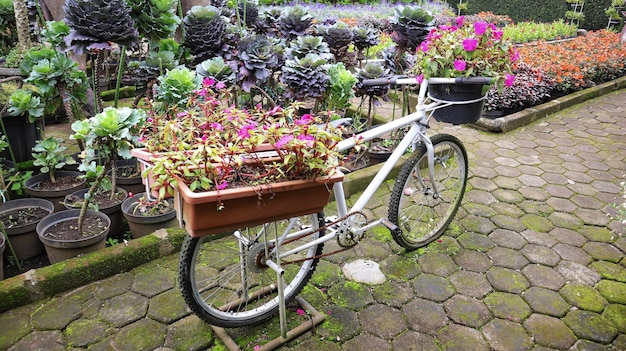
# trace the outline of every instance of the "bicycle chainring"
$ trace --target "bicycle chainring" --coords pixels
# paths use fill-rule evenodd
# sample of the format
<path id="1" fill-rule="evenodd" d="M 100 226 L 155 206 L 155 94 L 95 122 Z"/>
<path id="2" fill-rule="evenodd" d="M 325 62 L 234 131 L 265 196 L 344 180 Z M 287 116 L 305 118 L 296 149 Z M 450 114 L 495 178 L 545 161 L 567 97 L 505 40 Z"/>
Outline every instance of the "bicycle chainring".
<path id="1" fill-rule="evenodd" d="M 349 218 L 341 222 L 337 230 L 337 241 L 340 246 L 346 248 L 350 248 L 354 246 L 364 237 L 365 233 L 364 231 L 361 231 L 362 226 L 367 223 L 367 218 L 364 213 L 360 212 L 355 212 L 350 214 L 349 213 Z"/>

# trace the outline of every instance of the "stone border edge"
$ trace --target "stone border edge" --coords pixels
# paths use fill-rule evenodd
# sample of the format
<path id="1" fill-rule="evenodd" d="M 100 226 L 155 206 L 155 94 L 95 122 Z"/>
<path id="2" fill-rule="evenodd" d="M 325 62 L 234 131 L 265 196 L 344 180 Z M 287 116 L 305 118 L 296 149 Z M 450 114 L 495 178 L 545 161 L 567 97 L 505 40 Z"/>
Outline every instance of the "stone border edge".
<path id="1" fill-rule="evenodd" d="M 507 132 L 528 124 L 541 118 L 580 103 L 621 89 L 626 88 L 626 75 L 617 79 L 558 98 L 537 106 L 530 107 L 516 113 L 509 115 L 492 119 L 481 117 L 476 123 L 468 125 L 478 129 L 491 132 L 500 133 Z"/>

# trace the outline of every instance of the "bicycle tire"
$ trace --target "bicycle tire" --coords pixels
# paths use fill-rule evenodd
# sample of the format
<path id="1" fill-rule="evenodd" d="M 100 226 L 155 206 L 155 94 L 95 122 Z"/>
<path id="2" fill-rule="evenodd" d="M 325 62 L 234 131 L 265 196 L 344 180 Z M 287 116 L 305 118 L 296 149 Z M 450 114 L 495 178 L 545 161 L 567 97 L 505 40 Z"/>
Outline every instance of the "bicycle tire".
<path id="1" fill-rule="evenodd" d="M 274 230 L 284 232 L 288 219 L 241 230 L 239 238 L 234 232 L 196 238 L 186 236 L 182 245 L 179 266 L 180 288 L 185 301 L 191 310 L 205 322 L 220 327 L 240 327 L 257 324 L 277 313 L 279 308 L 279 301 L 277 289 L 277 273 L 266 265 L 265 252 L 271 251 L 274 243 Z M 305 250 L 283 258 L 282 262 L 306 259 L 300 262 L 283 265 L 284 273 L 284 293 L 285 301 L 289 301 L 295 297 L 307 283 L 317 264 L 323 248 L 323 243 L 318 243 Z M 316 232 L 280 246 L 282 252 L 287 252 L 286 249 L 311 242 L 324 234 L 316 230 L 324 224 L 324 217 L 322 213 L 293 218 L 295 224 L 289 233 L 317 231 Z M 270 258 L 277 263 L 275 255 Z"/>
<path id="2" fill-rule="evenodd" d="M 429 184 L 427 149 L 422 142 L 402 168 L 395 182 L 391 196 L 388 214 L 389 220 L 397 226 L 399 230 L 391 232 L 394 240 L 401 246 L 409 250 L 414 250 L 428 244 L 442 235 L 449 225 L 458 210 L 466 188 L 468 169 L 467 152 L 460 140 L 453 136 L 446 134 L 438 134 L 431 138 L 435 156 L 435 180 L 440 197 L 435 196 Z"/>

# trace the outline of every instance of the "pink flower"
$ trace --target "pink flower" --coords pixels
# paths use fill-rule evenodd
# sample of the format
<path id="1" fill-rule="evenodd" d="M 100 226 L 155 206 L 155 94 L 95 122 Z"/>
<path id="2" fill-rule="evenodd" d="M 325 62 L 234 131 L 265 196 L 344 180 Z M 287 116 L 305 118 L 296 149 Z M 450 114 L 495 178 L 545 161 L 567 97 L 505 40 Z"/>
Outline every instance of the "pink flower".
<path id="1" fill-rule="evenodd" d="M 301 118 L 295 121 L 295 124 L 298 125 L 307 125 L 311 123 L 314 119 L 313 115 L 311 114 L 304 114 Z"/>
<path id="2" fill-rule="evenodd" d="M 223 125 L 217 122 L 213 122 L 210 124 L 211 128 L 212 128 L 218 131 L 222 131 L 224 129 Z"/>
<path id="3" fill-rule="evenodd" d="M 259 345 L 255 345 L 254 348 L 255 351 L 256 351 L 260 350 L 260 346 Z"/>
<path id="4" fill-rule="evenodd" d="M 202 82 L 203 86 L 207 86 L 210 87 L 214 85 L 215 84 L 215 80 L 213 78 L 209 77 L 205 77 Z"/>
<path id="5" fill-rule="evenodd" d="M 188 116 L 188 112 L 184 111 L 183 111 L 177 114 L 178 119 L 179 118 L 183 118 L 182 117 Z"/>
<path id="6" fill-rule="evenodd" d="M 463 71 L 465 70 L 467 65 L 465 61 L 463 60 L 455 60 L 454 63 L 454 69 L 458 71 Z"/>
<path id="7" fill-rule="evenodd" d="M 297 309 L 296 313 L 300 316 L 304 316 L 305 315 L 305 311 L 302 309 Z"/>
<path id="8" fill-rule="evenodd" d="M 244 126 L 239 130 L 238 135 L 240 137 L 245 139 L 250 137 L 250 135 L 249 131 L 255 128 L 255 126 L 251 124 Z"/>
<path id="9" fill-rule="evenodd" d="M 150 118 L 147 118 L 147 122 L 150 123 L 152 123 L 154 121 L 152 117 L 148 117 Z"/>
<path id="10" fill-rule="evenodd" d="M 205 133 L 205 135 L 203 135 L 201 139 L 202 139 L 203 142 L 207 142 L 205 141 L 209 138 L 208 137 Z"/>
<path id="11" fill-rule="evenodd" d="M 519 58 L 520 57 L 519 52 L 517 49 L 513 49 L 510 53 L 510 58 L 511 62 L 516 62 Z"/>
<path id="12" fill-rule="evenodd" d="M 492 31 L 493 37 L 496 40 L 501 40 L 504 34 L 502 30 L 495 29 Z"/>
<path id="13" fill-rule="evenodd" d="M 225 83 L 221 82 L 217 82 L 219 83 L 216 83 L 215 88 L 219 90 L 220 89 L 224 89 L 226 87 Z"/>
<path id="14" fill-rule="evenodd" d="M 229 184 L 228 183 L 228 182 L 224 180 L 225 181 L 223 181 L 219 184 L 218 184 L 216 188 L 218 189 L 216 190 L 223 190 L 227 188 Z"/>
<path id="15" fill-rule="evenodd" d="M 459 26 L 459 27 L 463 25 L 465 18 L 465 16 L 460 16 L 455 19 L 457 26 Z"/>
<path id="16" fill-rule="evenodd" d="M 279 149 L 280 148 L 284 147 L 287 144 L 294 139 L 294 136 L 290 134 L 282 137 L 276 142 L 274 146 Z"/>
<path id="17" fill-rule="evenodd" d="M 199 96 L 206 97 L 207 95 L 207 90 L 203 88 L 204 89 L 196 90 L 195 93 Z"/>
<path id="18" fill-rule="evenodd" d="M 478 40 L 474 38 L 467 38 L 463 40 L 463 44 L 464 50 L 469 51 L 473 51 L 477 48 L 478 44 Z"/>
<path id="19" fill-rule="evenodd" d="M 417 49 L 423 52 L 427 52 L 429 47 L 427 41 L 423 41 L 418 47 Z"/>
<path id="20" fill-rule="evenodd" d="M 515 76 L 511 74 L 507 73 L 505 75 L 505 85 L 508 87 L 512 86 L 514 82 Z"/>
<path id="21" fill-rule="evenodd" d="M 474 23 L 474 30 L 477 35 L 483 35 L 486 31 L 488 27 L 488 23 L 482 21 L 478 21 Z"/>
<path id="22" fill-rule="evenodd" d="M 418 83 L 418 84 L 422 84 L 422 83 L 424 79 L 424 74 L 421 74 L 415 77 L 415 78 Z"/>
<path id="23" fill-rule="evenodd" d="M 313 146 L 315 142 L 315 138 L 311 135 L 300 135 L 296 138 L 301 141 L 302 141 L 306 142 L 305 143 L 308 147 L 312 147 Z"/>

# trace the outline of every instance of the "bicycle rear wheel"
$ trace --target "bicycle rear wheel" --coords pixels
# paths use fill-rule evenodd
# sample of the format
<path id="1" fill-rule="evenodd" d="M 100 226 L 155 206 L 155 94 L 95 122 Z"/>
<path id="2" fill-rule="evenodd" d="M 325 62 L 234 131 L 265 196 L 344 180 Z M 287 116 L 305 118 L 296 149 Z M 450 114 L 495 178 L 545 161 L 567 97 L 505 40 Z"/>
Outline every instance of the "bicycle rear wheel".
<path id="1" fill-rule="evenodd" d="M 468 166 L 467 153 L 462 143 L 456 137 L 445 134 L 438 134 L 431 138 L 434 149 L 434 179 L 438 193 L 435 194 L 429 175 L 427 149 L 422 143 L 405 164 L 398 175 L 392 191 L 388 215 L 390 221 L 396 225 L 400 230 L 392 233 L 394 240 L 405 249 L 413 250 L 426 245 L 441 236 L 450 224 L 459 207 L 464 194 L 467 180 Z"/>
<path id="2" fill-rule="evenodd" d="M 243 229 L 237 232 L 206 236 L 198 238 L 186 237 L 182 245 L 179 268 L 180 289 L 187 304 L 194 313 L 207 323 L 223 327 L 239 327 L 259 323 L 278 312 L 279 304 L 277 285 L 277 273 L 266 265 L 268 258 L 277 264 L 276 238 L 287 232 L 288 238 L 279 248 L 281 265 L 284 270 L 284 294 L 286 302 L 292 299 L 306 285 L 320 258 L 314 258 L 322 253 L 323 243 L 312 242 L 324 233 L 317 231 L 323 224 L 323 214 L 319 213 L 275 222 Z M 290 249 L 307 244 L 311 247 L 286 255 Z"/>

